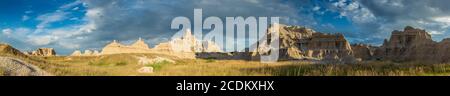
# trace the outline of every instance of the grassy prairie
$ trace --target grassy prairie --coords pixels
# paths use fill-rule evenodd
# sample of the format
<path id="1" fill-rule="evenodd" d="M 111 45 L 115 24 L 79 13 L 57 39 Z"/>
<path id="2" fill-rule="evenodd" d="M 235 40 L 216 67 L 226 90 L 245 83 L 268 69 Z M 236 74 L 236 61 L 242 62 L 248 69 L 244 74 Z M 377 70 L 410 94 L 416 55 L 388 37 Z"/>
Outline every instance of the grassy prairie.
<path id="1" fill-rule="evenodd" d="M 253 69 L 249 70 L 257 71 L 269 74 L 275 76 L 450 76 L 450 64 L 431 64 L 409 63 L 404 63 L 398 64 L 400 63 L 384 62 L 369 62 L 371 63 L 359 64 L 292 64 L 274 67 L 268 67 Z"/>
<path id="2" fill-rule="evenodd" d="M 178 59 L 175 57 L 166 56 L 157 54 L 118 54 L 116 55 L 97 56 L 87 57 L 66 57 L 62 56 L 54 57 L 33 57 L 21 58 L 40 67 L 48 72 L 58 76 L 418 76 L 433 76 L 450 75 L 450 64 L 427 64 L 413 63 L 377 62 L 378 61 L 366 62 L 363 64 L 315 64 L 298 61 L 287 61 L 269 64 L 263 64 L 258 61 L 230 60 L 200 59 L 190 60 L 192 59 Z M 176 63 L 162 62 L 164 63 L 149 65 L 139 65 L 136 56 L 145 56 L 149 58 L 153 58 L 157 56 L 173 59 Z M 142 67 L 154 67 L 154 73 L 139 73 L 137 70 Z"/>
<path id="3" fill-rule="evenodd" d="M 87 57 L 44 57 L 44 59 L 49 62 L 49 65 L 39 64 L 45 70 L 55 75 L 64 76 L 212 76 L 264 76 L 271 75 L 262 72 L 252 71 L 247 71 L 243 69 L 250 69 L 263 68 L 269 66 L 277 66 L 292 63 L 290 62 L 281 62 L 274 64 L 262 64 L 257 61 L 229 60 L 200 59 L 176 59 L 176 57 L 164 56 L 159 55 L 157 56 L 168 58 L 172 58 L 176 63 L 163 62 L 158 64 L 146 65 L 142 65 L 138 64 L 138 59 L 134 58 L 137 56 L 145 56 L 149 58 L 154 58 L 156 54 L 120 54 L 116 55 L 97 56 Z M 154 73 L 139 73 L 137 70 L 142 67 L 154 67 Z"/>

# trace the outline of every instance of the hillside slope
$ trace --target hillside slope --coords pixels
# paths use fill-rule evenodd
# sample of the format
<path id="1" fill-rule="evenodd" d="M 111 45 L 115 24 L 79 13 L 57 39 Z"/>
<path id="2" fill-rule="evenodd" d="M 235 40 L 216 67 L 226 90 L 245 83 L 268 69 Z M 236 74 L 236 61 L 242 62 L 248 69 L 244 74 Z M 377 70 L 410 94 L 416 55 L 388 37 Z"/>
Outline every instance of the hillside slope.
<path id="1" fill-rule="evenodd" d="M 18 50 L 9 45 L 5 44 L 0 44 L 0 75 L 13 76 L 47 76 L 51 75 L 40 68 L 32 64 L 42 64 L 46 62 L 38 59 L 40 58 L 36 58 L 30 57 L 24 54 Z"/>

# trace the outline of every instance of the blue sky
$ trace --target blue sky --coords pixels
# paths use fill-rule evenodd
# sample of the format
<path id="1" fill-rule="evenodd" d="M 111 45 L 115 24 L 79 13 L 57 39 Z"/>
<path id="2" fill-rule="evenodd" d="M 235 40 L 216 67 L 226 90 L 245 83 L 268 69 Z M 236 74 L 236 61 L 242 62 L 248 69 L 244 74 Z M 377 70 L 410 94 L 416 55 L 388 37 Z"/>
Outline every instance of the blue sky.
<path id="1" fill-rule="evenodd" d="M 75 50 L 99 50 L 107 43 L 113 40 L 118 40 L 125 43 L 130 43 L 141 37 L 152 46 L 161 42 L 167 41 L 177 30 L 170 30 L 170 24 L 172 19 L 178 16 L 183 16 L 192 18 L 194 8 L 203 8 L 203 17 L 214 16 L 222 18 L 229 16 L 242 16 L 244 17 L 253 16 L 257 17 L 262 16 L 268 17 L 273 16 L 280 16 L 282 24 L 306 26 L 320 32 L 331 33 L 339 32 L 344 34 L 351 43 L 365 43 L 377 45 L 381 44 L 384 38 L 389 38 L 390 33 L 394 30 L 401 30 L 408 25 L 419 28 L 425 29 L 432 34 L 434 40 L 439 41 L 444 38 L 449 37 L 450 19 L 450 7 L 446 4 L 450 4 L 450 0 L 418 0 L 414 2 L 410 2 L 410 0 L 43 0 L 0 0 L 0 42 L 8 43 L 23 51 L 29 51 L 41 47 L 50 47 L 55 48 L 58 54 L 66 55 Z"/>

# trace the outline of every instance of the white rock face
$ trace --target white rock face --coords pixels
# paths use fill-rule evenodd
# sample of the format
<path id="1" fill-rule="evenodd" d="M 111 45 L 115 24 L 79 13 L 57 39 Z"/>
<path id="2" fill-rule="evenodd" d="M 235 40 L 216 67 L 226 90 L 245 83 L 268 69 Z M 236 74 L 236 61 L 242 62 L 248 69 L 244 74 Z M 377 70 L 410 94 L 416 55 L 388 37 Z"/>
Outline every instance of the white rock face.
<path id="1" fill-rule="evenodd" d="M 106 55 L 111 54 L 132 53 L 154 53 L 170 55 L 175 56 L 181 58 L 194 59 L 196 58 L 195 53 L 200 52 L 222 52 L 221 48 L 215 43 L 211 41 L 201 41 L 197 39 L 192 35 L 190 30 L 189 30 L 185 32 L 185 33 L 182 37 L 173 39 L 173 40 L 166 42 L 161 43 L 157 45 L 153 48 L 149 48 L 147 44 L 145 43 L 143 39 L 139 38 L 136 42 L 130 45 L 125 45 L 121 44 L 115 40 L 112 42 L 106 45 L 101 51 L 102 52 L 97 52 L 89 50 L 86 50 L 84 54 L 80 53 L 82 52 L 75 51 L 71 56 L 91 56 Z"/>
<path id="2" fill-rule="evenodd" d="M 193 36 L 190 30 L 188 30 L 184 33 L 183 37 L 174 39 L 171 41 L 159 44 L 155 46 L 154 50 L 162 51 L 175 52 L 193 52 L 191 53 L 200 52 L 222 52 L 221 48 L 215 43 L 211 41 L 203 41 L 199 40 Z"/>
<path id="3" fill-rule="evenodd" d="M 81 51 L 77 50 L 73 52 L 70 56 L 99 56 L 100 55 L 99 51 L 95 50 L 91 51 L 93 50 L 85 50 L 83 54 Z"/>
<path id="4" fill-rule="evenodd" d="M 82 55 L 81 51 L 77 50 L 75 51 L 70 55 L 73 56 L 81 56 Z"/>
<path id="5" fill-rule="evenodd" d="M 81 55 L 85 56 L 92 56 L 93 52 L 90 50 L 86 50 L 85 49 L 84 54 Z"/>
<path id="6" fill-rule="evenodd" d="M 100 52 L 96 50 L 94 50 L 92 54 L 94 56 L 99 56 L 100 54 Z"/>
<path id="7" fill-rule="evenodd" d="M 35 51 L 33 51 L 32 50 L 31 55 L 36 56 L 55 56 L 56 54 L 55 50 L 52 48 L 39 48 Z"/>

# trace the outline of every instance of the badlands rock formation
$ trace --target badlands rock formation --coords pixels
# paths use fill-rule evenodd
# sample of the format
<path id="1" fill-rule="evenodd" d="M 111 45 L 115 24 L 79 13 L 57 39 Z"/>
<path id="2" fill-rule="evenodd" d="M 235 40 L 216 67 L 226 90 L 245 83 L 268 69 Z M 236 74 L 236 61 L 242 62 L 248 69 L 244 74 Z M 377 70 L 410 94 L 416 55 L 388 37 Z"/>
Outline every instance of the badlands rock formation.
<path id="1" fill-rule="evenodd" d="M 28 55 L 37 56 L 55 56 L 56 54 L 55 50 L 52 48 L 38 48 L 37 50 L 30 52 L 25 53 Z"/>
<path id="2" fill-rule="evenodd" d="M 104 47 L 101 52 L 86 50 L 84 54 L 77 50 L 73 52 L 71 56 L 91 56 L 106 55 L 111 54 L 132 53 L 154 53 L 170 55 L 174 55 L 181 58 L 189 58 L 194 59 L 195 57 L 195 53 L 200 52 L 222 52 L 220 47 L 213 42 L 211 41 L 201 41 L 197 39 L 192 35 L 190 30 L 187 30 L 182 37 L 166 42 L 161 43 L 157 45 L 153 48 L 149 48 L 149 46 L 140 38 L 134 43 L 130 45 L 125 45 L 121 44 L 115 40 Z"/>
<path id="3" fill-rule="evenodd" d="M 102 50 L 101 54 L 103 55 L 112 54 L 129 53 L 151 53 L 152 51 L 152 49 L 151 51 L 146 43 L 141 39 L 140 39 L 136 41 L 136 42 L 129 46 L 118 43 L 115 39 L 112 43 L 106 45 Z"/>
<path id="4" fill-rule="evenodd" d="M 184 58 L 195 59 L 195 53 L 191 52 L 193 51 L 188 52 L 180 51 L 173 51 L 173 49 L 177 49 L 178 46 L 174 46 L 174 48 L 171 47 L 173 46 L 165 47 L 167 48 L 162 50 L 168 50 L 166 51 L 158 50 L 154 49 L 150 49 L 146 43 L 141 39 L 140 39 L 131 45 L 130 46 L 121 44 L 114 40 L 112 43 L 106 45 L 102 50 L 100 54 L 101 55 L 115 54 L 128 53 L 152 53 L 169 55 L 174 56 L 181 58 Z M 164 44 L 168 44 L 166 43 L 161 43 Z M 170 43 L 169 45 L 171 45 Z M 161 46 L 160 44 L 159 46 Z"/>
<path id="5" fill-rule="evenodd" d="M 363 44 L 355 44 L 350 47 L 352 47 L 353 55 L 354 57 L 359 58 L 362 60 L 371 60 L 374 54 L 374 48 L 371 46 Z"/>
<path id="6" fill-rule="evenodd" d="M 76 50 L 69 56 L 99 56 L 100 55 L 99 51 L 95 50 L 91 51 L 92 50 L 85 50 L 83 54 L 81 51 L 77 50 Z"/>
<path id="7" fill-rule="evenodd" d="M 385 40 L 383 45 L 375 51 L 375 57 L 379 60 L 405 61 L 415 61 L 435 63 L 448 62 L 450 61 L 450 53 L 449 55 L 450 50 L 449 45 L 450 47 L 450 39 L 445 39 L 440 42 L 436 42 L 432 40 L 431 35 L 426 32 L 425 30 L 412 28 L 414 27 L 407 26 L 403 31 L 396 31 L 398 30 L 393 31 L 390 40 Z"/>
<path id="8" fill-rule="evenodd" d="M 344 57 L 348 55 L 352 55 L 352 49 L 349 43 L 342 34 L 338 33 L 334 34 L 328 34 L 317 32 L 311 29 L 305 27 L 295 26 L 288 26 L 279 24 L 279 33 L 280 39 L 279 37 L 280 47 L 280 59 L 286 60 L 293 59 L 314 58 L 321 59 L 325 59 L 325 57 L 331 57 L 327 59 L 338 57 L 335 59 L 339 59 L 340 57 Z M 260 41 L 260 45 L 259 45 L 257 50 L 258 54 L 267 54 L 267 41 Z M 268 32 L 266 36 L 270 36 L 272 34 Z M 275 27 L 270 27 L 269 30 L 270 30 Z"/>
<path id="9" fill-rule="evenodd" d="M 192 34 L 190 30 L 187 30 L 181 38 L 177 38 L 171 41 L 163 43 L 156 45 L 153 49 L 160 52 L 192 52 L 196 53 L 207 52 L 222 52 L 221 48 L 218 45 L 211 41 L 201 41 L 196 38 Z"/>
<path id="10" fill-rule="evenodd" d="M 76 50 L 69 56 L 82 56 L 82 55 L 81 51 L 77 50 Z"/>

